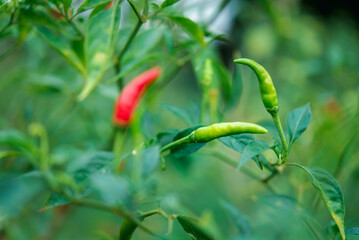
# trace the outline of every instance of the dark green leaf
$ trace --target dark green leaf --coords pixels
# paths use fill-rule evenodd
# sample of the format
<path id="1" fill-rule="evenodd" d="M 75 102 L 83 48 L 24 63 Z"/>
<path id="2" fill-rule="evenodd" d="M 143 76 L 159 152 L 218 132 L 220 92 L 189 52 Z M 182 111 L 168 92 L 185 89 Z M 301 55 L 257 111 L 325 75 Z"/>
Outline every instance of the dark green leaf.
<path id="1" fill-rule="evenodd" d="M 256 140 L 251 142 L 244 148 L 243 153 L 241 157 L 240 161 L 237 167 L 237 169 L 240 169 L 241 166 L 249 160 L 254 157 L 257 156 L 264 151 L 265 151 L 271 148 L 264 140 L 260 139 L 256 139 Z"/>
<path id="2" fill-rule="evenodd" d="M 344 219 L 345 211 L 343 195 L 340 186 L 334 177 L 330 173 L 323 169 L 318 167 L 305 167 L 298 164 L 294 163 L 290 165 L 299 167 L 305 171 L 314 187 L 319 191 L 321 197 L 338 227 L 341 235 L 344 240 L 345 240 L 344 225 Z"/>
<path id="3" fill-rule="evenodd" d="M 187 232 L 192 239 L 197 240 L 210 240 L 215 238 L 211 237 L 205 230 L 204 231 L 200 224 L 200 221 L 194 218 L 183 216 L 178 216 L 177 219 L 181 226 L 182 226 L 183 230 Z"/>
<path id="4" fill-rule="evenodd" d="M 43 176 L 40 172 L 30 172 L 23 175 L 3 180 L 0 184 L 0 213 L 1 211 L 0 220 L 0 224 L 9 217 L 13 217 L 21 213 L 24 209 L 29 207 L 31 205 L 35 203 L 33 202 L 49 190 L 48 189 L 46 182 Z"/>
<path id="5" fill-rule="evenodd" d="M 190 125 L 194 124 L 194 120 L 192 115 L 190 111 L 186 109 L 178 107 L 173 105 L 167 104 L 161 104 L 161 106 L 183 120 Z"/>
<path id="6" fill-rule="evenodd" d="M 161 3 L 161 8 L 164 8 L 172 5 L 178 2 L 179 1 L 181 0 L 164 0 L 162 4 Z"/>
<path id="7" fill-rule="evenodd" d="M 69 173 L 72 174 L 77 182 L 80 182 L 85 180 L 90 176 L 98 171 L 103 170 L 105 169 L 103 168 L 109 167 L 112 162 L 114 158 L 114 154 L 111 152 L 96 152 L 92 153 L 88 153 L 82 156 L 71 164 L 69 167 Z"/>
<path id="8" fill-rule="evenodd" d="M 79 196 L 83 197 L 87 196 L 95 190 L 93 188 L 89 188 L 88 183 L 89 178 L 93 175 L 100 172 L 104 174 L 108 173 L 111 166 L 115 155 L 111 152 L 95 152 L 93 153 L 89 153 L 82 156 L 71 163 L 68 168 L 68 174 L 72 175 L 76 183 L 82 187 L 82 191 L 75 193 Z M 44 210 L 66 204 L 71 201 L 64 196 L 57 193 L 52 193 L 48 200 L 41 209 Z"/>
<path id="9" fill-rule="evenodd" d="M 186 32 L 196 40 L 202 44 L 200 45 L 205 45 L 204 39 L 204 35 L 203 31 L 197 24 L 191 20 L 185 17 L 181 16 L 169 16 L 171 20 L 172 20 L 185 30 Z"/>
<path id="10" fill-rule="evenodd" d="M 225 137 L 219 138 L 218 140 L 228 147 L 231 148 L 236 151 L 242 153 L 245 147 L 251 142 L 255 140 L 255 137 L 251 134 L 240 134 L 236 135 L 233 135 Z"/>
<path id="11" fill-rule="evenodd" d="M 242 80 L 241 69 L 239 65 L 235 64 L 234 67 L 234 71 L 232 79 L 231 96 L 227 108 L 229 109 L 233 108 L 238 105 L 242 91 Z"/>
<path id="12" fill-rule="evenodd" d="M 222 202 L 220 202 L 223 208 L 224 209 L 225 209 L 227 213 L 231 218 L 233 223 L 234 223 L 238 230 L 242 237 L 248 237 L 252 235 L 252 229 L 249 222 L 248 221 L 244 215 L 234 206 L 228 202 L 223 200 L 220 201 Z"/>
<path id="13" fill-rule="evenodd" d="M 77 13 L 81 13 L 82 12 L 96 7 L 102 5 L 106 4 L 106 5 L 110 3 L 112 1 L 110 0 L 85 0 L 79 8 L 77 12 Z"/>
<path id="14" fill-rule="evenodd" d="M 346 234 L 359 235 L 359 227 L 354 227 L 356 228 L 352 228 L 345 231 Z"/>
<path id="15" fill-rule="evenodd" d="M 52 31 L 44 27 L 37 27 L 38 32 L 45 42 L 47 42 L 50 47 L 51 47 L 64 57 L 66 60 L 82 73 L 85 73 L 85 69 L 81 61 L 71 47 L 70 43 L 64 37 L 57 35 Z"/>
<path id="16" fill-rule="evenodd" d="M 309 125 L 311 121 L 311 111 L 310 106 L 311 105 L 307 104 L 303 106 L 295 109 L 288 114 L 286 119 L 286 123 L 288 128 L 289 134 L 289 146 L 291 146 L 296 139 L 301 136 L 304 131 L 306 130 Z"/>
<path id="17" fill-rule="evenodd" d="M 225 102 L 229 102 L 232 94 L 232 78 L 227 68 L 220 62 L 214 59 L 213 60 L 213 66 L 214 74 L 220 84 L 220 85 Z"/>
<path id="18" fill-rule="evenodd" d="M 112 56 L 114 48 L 113 40 L 115 39 L 114 34 L 118 33 L 115 25 L 117 22 L 117 16 L 120 12 L 116 6 L 109 9 L 101 11 L 91 17 L 88 23 L 87 29 L 85 37 L 84 48 L 85 57 L 86 61 L 86 73 L 87 71 L 86 80 L 83 89 L 79 96 L 79 100 L 83 100 L 94 89 L 101 79 L 106 69 L 110 59 Z"/>

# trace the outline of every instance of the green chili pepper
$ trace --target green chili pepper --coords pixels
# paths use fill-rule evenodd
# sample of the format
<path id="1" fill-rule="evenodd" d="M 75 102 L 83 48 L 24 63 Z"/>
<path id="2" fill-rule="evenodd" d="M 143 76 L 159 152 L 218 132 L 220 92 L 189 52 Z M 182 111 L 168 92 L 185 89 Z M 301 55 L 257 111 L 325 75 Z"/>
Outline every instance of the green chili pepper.
<path id="1" fill-rule="evenodd" d="M 244 58 L 234 60 L 235 63 L 238 63 L 246 65 L 250 67 L 255 73 L 256 74 L 259 81 L 259 84 L 261 95 L 262 100 L 268 112 L 272 114 L 278 112 L 279 109 L 278 104 L 278 100 L 276 90 L 270 76 L 264 67 L 252 60 Z"/>
<path id="2" fill-rule="evenodd" d="M 203 127 L 198 128 L 188 135 L 169 144 L 162 148 L 161 153 L 177 145 L 185 143 L 201 143 L 208 142 L 215 139 L 222 137 L 236 134 L 247 133 L 260 134 L 267 133 L 266 129 L 256 124 L 243 122 L 227 122 L 223 123 L 219 123 L 213 124 L 209 126 Z"/>

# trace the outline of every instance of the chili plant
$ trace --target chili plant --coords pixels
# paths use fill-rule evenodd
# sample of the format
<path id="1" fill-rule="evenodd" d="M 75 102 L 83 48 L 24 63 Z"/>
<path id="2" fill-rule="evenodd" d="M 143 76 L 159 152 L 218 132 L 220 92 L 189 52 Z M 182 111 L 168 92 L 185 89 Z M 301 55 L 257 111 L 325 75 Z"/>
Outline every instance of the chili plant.
<path id="1" fill-rule="evenodd" d="M 219 55 L 218 47 L 231 43 L 227 37 L 210 30 L 210 26 L 225 9 L 235 1 L 222 0 L 213 16 L 198 23 L 186 17 L 184 0 L 144 1 L 98 0 L 75 1 L 67 0 L 26 0 L 22 1 L 0 1 L 0 40 L 8 47 L 0 53 L 0 61 L 13 64 L 24 61 L 17 70 L 9 70 L 0 86 L 3 96 L 1 105 L 7 118 L 0 117 L 0 238 L 9 239 L 101 239 L 341 239 L 346 239 L 359 232 L 354 219 L 346 225 L 344 198 L 339 184 L 328 170 L 298 161 L 295 142 L 304 134 L 313 119 L 309 103 L 289 111 L 282 125 L 283 115 L 287 110 L 280 103 L 281 91 L 276 92 L 276 73 L 272 78 L 264 66 L 249 58 L 239 58 L 225 64 Z M 256 94 L 245 87 L 251 82 L 246 65 L 257 77 L 260 96 L 266 110 L 248 107 L 246 103 L 238 105 L 251 114 L 239 114 L 237 108 L 242 92 Z M 194 104 L 185 109 L 169 103 L 176 97 L 190 98 Z M 271 117 L 271 121 L 253 123 L 256 114 Z M 327 209 L 328 214 L 323 217 L 315 212 L 321 205 Z M 346 163 L 343 159 L 334 174 L 338 174 Z M 185 81 L 196 78 L 195 83 Z"/>

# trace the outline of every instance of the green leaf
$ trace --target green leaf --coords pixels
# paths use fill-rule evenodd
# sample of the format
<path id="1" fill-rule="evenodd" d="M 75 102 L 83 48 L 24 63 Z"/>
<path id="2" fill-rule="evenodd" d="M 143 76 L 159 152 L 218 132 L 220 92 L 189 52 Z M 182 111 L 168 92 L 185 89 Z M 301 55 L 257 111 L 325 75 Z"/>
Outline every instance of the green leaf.
<path id="1" fill-rule="evenodd" d="M 242 91 L 243 87 L 242 86 L 242 78 L 241 69 L 239 65 L 235 64 L 234 66 L 234 70 L 232 79 L 231 96 L 229 101 L 227 105 L 227 110 L 231 109 L 238 105 Z"/>
<path id="2" fill-rule="evenodd" d="M 197 240 L 210 240 L 215 239 L 209 235 L 201 226 L 201 225 L 200 221 L 194 218 L 183 216 L 178 216 L 177 219 L 180 224 L 185 232 L 187 232 L 192 239 Z"/>
<path id="3" fill-rule="evenodd" d="M 162 2 L 164 3 L 161 4 L 161 8 L 164 8 L 172 5 L 178 2 L 179 1 L 181 0 L 166 0 Z"/>
<path id="4" fill-rule="evenodd" d="M 44 193 L 48 190 L 46 182 L 43 176 L 40 172 L 30 172 L 23 175 L 18 176 L 9 178 L 4 180 L 0 183 L 0 213 L 0 224 L 9 218 L 14 217 L 22 212 L 25 208 L 29 208 L 30 205 L 36 205 L 38 201 L 34 201 L 43 196 Z M 33 206 L 34 210 L 36 209 L 36 206 Z"/>
<path id="5" fill-rule="evenodd" d="M 196 23 L 189 19 L 185 17 L 181 16 L 169 16 L 172 21 L 173 21 L 186 31 L 186 32 L 196 40 L 201 43 L 202 46 L 205 46 L 204 35 L 204 33 L 202 29 Z"/>
<path id="6" fill-rule="evenodd" d="M 205 145 L 207 143 L 185 143 L 178 146 L 173 147 L 171 150 L 171 155 L 178 158 L 191 154 L 197 151 Z M 173 140 L 174 141 L 179 139 L 188 135 L 193 131 L 205 125 L 198 125 L 186 129 L 178 133 Z"/>
<path id="7" fill-rule="evenodd" d="M 159 145 L 155 145 L 145 148 L 142 152 L 143 159 L 142 162 L 142 173 L 143 177 L 147 177 L 157 166 L 159 164 L 160 156 L 160 149 Z"/>
<path id="8" fill-rule="evenodd" d="M 251 142 L 255 140 L 255 137 L 251 134 L 240 134 L 236 135 L 233 135 L 225 137 L 219 138 L 218 140 L 228 147 L 231 148 L 236 151 L 242 153 L 246 146 Z"/>
<path id="9" fill-rule="evenodd" d="M 345 240 L 344 223 L 344 219 L 345 211 L 343 195 L 340 186 L 334 177 L 330 173 L 323 169 L 318 167 L 305 167 L 299 164 L 291 163 L 290 165 L 296 166 L 304 170 L 307 174 L 312 184 L 319 192 L 321 197 L 338 227 L 343 240 Z"/>
<path id="10" fill-rule="evenodd" d="M 66 61 L 67 61 L 82 73 L 84 74 L 86 70 L 85 69 L 81 61 L 77 55 L 73 50 L 71 47 L 70 43 L 63 37 L 56 34 L 51 30 L 47 28 L 43 27 L 36 27 L 37 31 L 44 41 L 52 48 L 64 57 Z"/>
<path id="11" fill-rule="evenodd" d="M 125 179 L 118 175 L 112 174 L 108 174 L 96 173 L 90 177 L 90 183 L 91 187 L 94 191 L 98 193 L 103 201 L 112 205 L 123 205 L 129 202 L 129 198 L 130 194 L 129 189 L 129 184 Z"/>
<path id="12" fill-rule="evenodd" d="M 187 109 L 181 108 L 173 105 L 167 104 L 161 104 L 160 106 L 172 113 L 178 117 L 183 120 L 190 125 L 194 124 L 194 120 L 192 115 L 190 111 Z"/>
<path id="13" fill-rule="evenodd" d="M 243 165 L 245 163 L 252 158 L 259 155 L 261 153 L 271 148 L 264 140 L 260 139 L 256 139 L 248 144 L 244 149 L 239 163 L 237 167 L 237 170 L 239 170 Z"/>
<path id="14" fill-rule="evenodd" d="M 77 14 L 82 12 L 96 7 L 102 5 L 108 4 L 112 1 L 110 0 L 85 0 L 82 4 L 77 11 Z"/>
<path id="15" fill-rule="evenodd" d="M 231 217 L 232 221 L 235 225 L 237 228 L 239 233 L 244 237 L 248 237 L 252 236 L 252 229 L 249 222 L 248 221 L 244 215 L 234 206 L 228 202 L 223 200 L 220 201 L 222 207 L 226 210 L 227 214 Z"/>
<path id="16" fill-rule="evenodd" d="M 5 131 L 0 131 L 0 146 L 4 146 L 9 147 L 22 153 L 30 160 L 34 163 L 34 162 L 37 157 L 39 153 L 37 148 L 33 141 L 21 133 L 15 130 L 3 130 Z"/>
<path id="17" fill-rule="evenodd" d="M 359 235 L 359 227 L 354 227 L 356 228 L 352 228 L 345 231 L 346 234 Z"/>
<path id="18" fill-rule="evenodd" d="M 94 152 L 85 154 L 79 158 L 70 163 L 67 170 L 68 174 L 73 176 L 75 182 L 81 186 L 83 190 L 81 192 L 77 192 L 77 196 L 83 197 L 87 196 L 95 190 L 93 188 L 89 188 L 88 183 L 91 176 L 100 172 L 104 174 L 108 173 L 114 158 L 114 154 L 111 152 Z M 63 205 L 68 203 L 71 201 L 67 198 L 57 193 L 52 193 L 48 200 L 43 206 L 41 210 L 43 211 L 54 207 Z"/>
<path id="19" fill-rule="evenodd" d="M 86 67 L 87 73 L 84 86 L 78 98 L 81 100 L 85 99 L 88 95 L 97 85 L 101 79 L 106 69 L 113 52 L 114 48 L 113 40 L 115 39 L 113 35 L 117 33 L 117 28 L 114 24 L 118 22 L 117 19 L 117 14 L 121 14 L 116 5 L 111 8 L 107 10 L 101 11 L 90 17 L 88 24 L 86 33 L 85 37 L 84 50 L 86 63 Z"/>
<path id="20" fill-rule="evenodd" d="M 286 123 L 288 128 L 289 134 L 289 147 L 292 147 L 291 146 L 296 139 L 299 138 L 309 125 L 311 121 L 311 111 L 310 106 L 311 105 L 307 104 L 303 106 L 295 109 L 288 114 L 286 119 Z"/>

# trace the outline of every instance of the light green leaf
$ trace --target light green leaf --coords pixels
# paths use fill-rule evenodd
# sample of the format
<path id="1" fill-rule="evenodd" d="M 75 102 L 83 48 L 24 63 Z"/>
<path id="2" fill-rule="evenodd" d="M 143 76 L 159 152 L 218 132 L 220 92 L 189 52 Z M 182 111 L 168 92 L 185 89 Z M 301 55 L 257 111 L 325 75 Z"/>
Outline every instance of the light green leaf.
<path id="1" fill-rule="evenodd" d="M 81 61 L 71 47 L 70 43 L 64 38 L 62 36 L 58 36 L 52 31 L 47 28 L 43 27 L 37 27 L 36 29 L 37 29 L 39 34 L 46 43 L 52 48 L 64 57 L 66 61 L 67 61 L 82 73 L 84 74 L 85 73 L 85 69 Z"/>
<path id="2" fill-rule="evenodd" d="M 97 85 L 101 79 L 106 69 L 110 59 L 111 59 L 114 48 L 113 40 L 115 39 L 113 35 L 117 33 L 117 27 L 115 27 L 115 23 L 118 23 L 116 14 L 121 14 L 116 5 L 111 8 L 107 10 L 103 10 L 97 13 L 91 17 L 88 23 L 87 30 L 85 36 L 84 50 L 86 63 L 86 70 L 87 74 L 84 86 L 78 98 L 81 100 L 85 99 L 88 95 Z"/>
<path id="3" fill-rule="evenodd" d="M 210 240 L 215 239 L 207 233 L 201 226 L 201 225 L 200 221 L 194 218 L 183 216 L 178 216 L 177 219 L 184 231 L 186 231 L 193 240 Z"/>
<path id="4" fill-rule="evenodd" d="M 169 16 L 172 21 L 173 21 L 186 31 L 189 35 L 199 42 L 200 42 L 202 46 L 205 46 L 204 36 L 204 32 L 203 31 L 198 25 L 198 24 L 187 18 L 182 16 Z"/>
<path id="5" fill-rule="evenodd" d="M 166 0 L 161 4 L 161 8 L 164 8 L 172 5 L 178 2 L 179 1 L 181 0 Z"/>
<path id="6" fill-rule="evenodd" d="M 286 123 L 288 128 L 289 134 L 289 148 L 297 138 L 299 138 L 309 125 L 311 121 L 311 111 L 310 106 L 311 105 L 307 104 L 303 106 L 295 109 L 288 114 L 286 119 Z"/>
<path id="7" fill-rule="evenodd" d="M 344 219 L 345 211 L 343 195 L 340 186 L 334 177 L 330 173 L 323 169 L 318 167 L 305 167 L 299 164 L 291 163 L 290 165 L 296 166 L 306 171 L 309 178 L 314 187 L 319 191 L 321 197 L 338 227 L 343 240 L 345 240 L 345 236 Z"/>
<path id="8" fill-rule="evenodd" d="M 261 139 L 256 139 L 256 140 L 251 142 L 244 148 L 243 153 L 241 157 L 240 161 L 237 167 L 237 170 L 241 168 L 243 165 L 245 163 L 252 158 L 267 150 L 271 148 L 271 146 L 267 144 L 268 143 Z"/>

